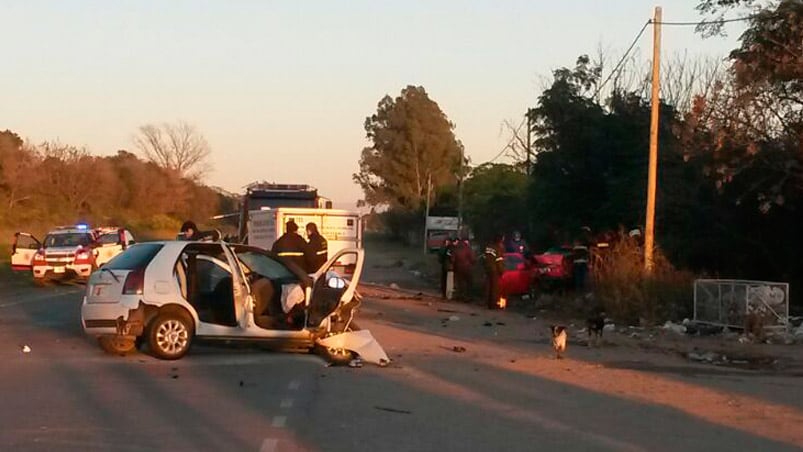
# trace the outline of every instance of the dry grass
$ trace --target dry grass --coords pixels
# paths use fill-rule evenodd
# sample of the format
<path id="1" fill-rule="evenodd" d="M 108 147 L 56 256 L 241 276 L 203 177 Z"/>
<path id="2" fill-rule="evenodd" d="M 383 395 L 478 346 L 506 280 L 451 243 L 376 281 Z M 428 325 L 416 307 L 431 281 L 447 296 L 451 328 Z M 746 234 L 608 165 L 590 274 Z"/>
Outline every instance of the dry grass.
<path id="1" fill-rule="evenodd" d="M 690 315 L 693 303 L 693 285 L 694 275 L 689 272 L 676 269 L 658 248 L 655 252 L 654 269 L 652 275 L 646 275 L 643 266 L 643 248 L 636 240 L 624 234 L 620 234 L 619 240 L 594 260 L 594 274 L 597 296 L 608 315 L 633 324 L 640 323 L 655 324 L 669 319 L 680 320 Z"/>

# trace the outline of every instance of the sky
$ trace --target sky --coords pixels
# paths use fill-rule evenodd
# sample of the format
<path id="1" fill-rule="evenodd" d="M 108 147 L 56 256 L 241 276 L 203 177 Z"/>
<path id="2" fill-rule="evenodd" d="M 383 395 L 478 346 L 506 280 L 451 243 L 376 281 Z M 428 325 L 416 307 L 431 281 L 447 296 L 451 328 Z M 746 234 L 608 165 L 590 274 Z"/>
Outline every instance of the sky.
<path id="1" fill-rule="evenodd" d="M 0 130 L 9 129 L 34 143 L 50 140 L 83 147 L 98 155 L 110 155 L 121 149 L 134 150 L 133 137 L 138 127 L 148 123 L 186 121 L 201 130 L 212 148 L 211 171 L 204 182 L 236 193 L 255 180 L 310 184 L 341 207 L 353 206 L 362 193 L 351 177 L 357 169 L 361 149 L 368 145 L 362 125 L 384 95 L 397 96 L 406 85 L 422 85 L 456 126 L 455 133 L 474 164 L 484 162 L 496 155 L 510 139 L 501 124 L 506 120 L 518 123 L 558 67 L 573 65 L 578 55 L 595 53 L 602 46 L 614 61 L 624 52 L 657 5 L 645 0 L 500 0 L 480 1 L 270 0 L 74 1 L 0 0 L 3 22 L 0 28 Z M 703 39 L 690 28 L 663 27 L 662 54 L 723 57 L 735 46 L 742 24 L 729 24 L 728 37 Z M 662 0 L 663 21 L 699 20 L 694 0 Z M 634 51 L 649 59 L 652 33 L 647 30 Z"/>

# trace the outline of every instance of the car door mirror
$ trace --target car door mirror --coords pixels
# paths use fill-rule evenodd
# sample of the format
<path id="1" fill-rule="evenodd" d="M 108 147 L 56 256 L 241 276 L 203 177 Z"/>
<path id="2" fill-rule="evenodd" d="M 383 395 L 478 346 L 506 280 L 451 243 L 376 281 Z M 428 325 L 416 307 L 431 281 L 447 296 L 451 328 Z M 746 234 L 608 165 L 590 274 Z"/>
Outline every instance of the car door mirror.
<path id="1" fill-rule="evenodd" d="M 346 287 L 346 283 L 344 279 L 337 276 L 333 276 L 328 278 L 327 283 L 328 287 L 335 289 L 343 289 Z"/>

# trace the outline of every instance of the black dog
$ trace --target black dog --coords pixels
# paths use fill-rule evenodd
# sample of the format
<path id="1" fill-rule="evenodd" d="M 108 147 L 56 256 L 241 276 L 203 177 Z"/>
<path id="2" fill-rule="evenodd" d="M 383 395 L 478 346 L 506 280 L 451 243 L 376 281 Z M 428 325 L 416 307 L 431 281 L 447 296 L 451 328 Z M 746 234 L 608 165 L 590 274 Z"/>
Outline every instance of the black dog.
<path id="1" fill-rule="evenodd" d="M 590 347 L 592 345 L 592 341 L 597 343 L 597 344 L 601 341 L 604 329 L 605 323 L 605 313 L 601 313 L 597 315 L 586 320 L 586 326 L 589 338 L 588 343 Z"/>
<path id="2" fill-rule="evenodd" d="M 552 337 L 552 344 L 556 354 L 556 359 L 562 359 L 562 353 L 564 353 L 567 347 L 567 330 L 565 326 L 555 325 L 550 326 Z"/>

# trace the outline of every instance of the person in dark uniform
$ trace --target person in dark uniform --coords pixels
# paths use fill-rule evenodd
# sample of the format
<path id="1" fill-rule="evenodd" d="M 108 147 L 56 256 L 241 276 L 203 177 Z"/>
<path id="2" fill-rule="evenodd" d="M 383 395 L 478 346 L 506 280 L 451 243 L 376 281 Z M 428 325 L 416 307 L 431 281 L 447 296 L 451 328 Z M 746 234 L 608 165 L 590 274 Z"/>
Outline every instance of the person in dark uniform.
<path id="1" fill-rule="evenodd" d="M 295 264 L 305 272 L 307 267 L 306 262 L 307 249 L 308 245 L 302 236 L 298 234 L 298 226 L 292 219 L 286 223 L 286 232 L 274 242 L 271 251 L 280 257 Z"/>
<path id="2" fill-rule="evenodd" d="M 454 252 L 454 261 L 455 275 L 458 297 L 467 301 L 470 300 L 473 287 L 473 281 L 472 274 L 476 258 L 475 254 L 468 239 L 464 238 L 458 242 Z"/>
<path id="3" fill-rule="evenodd" d="M 486 300 L 488 309 L 498 309 L 503 307 L 500 301 L 502 299 L 501 288 L 501 278 L 504 271 L 504 256 L 505 250 L 502 236 L 498 235 L 485 248 L 483 256 L 487 282 L 486 293 Z"/>
<path id="4" fill-rule="evenodd" d="M 454 271 L 454 247 L 455 239 L 451 237 L 445 240 L 439 252 L 439 262 L 441 266 L 441 279 L 440 277 L 442 297 L 445 299 L 447 298 L 447 283 L 448 273 Z"/>
<path id="5" fill-rule="evenodd" d="M 183 236 L 182 240 L 192 241 L 198 239 L 198 229 L 196 225 L 193 221 L 189 220 L 183 223 L 181 227 L 179 236 Z"/>
<path id="6" fill-rule="evenodd" d="M 306 225 L 306 232 L 308 239 L 307 254 L 306 258 L 307 266 L 307 272 L 311 274 L 316 272 L 328 261 L 328 242 L 319 232 L 316 224 L 311 222 Z"/>

